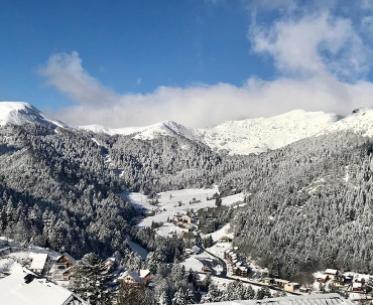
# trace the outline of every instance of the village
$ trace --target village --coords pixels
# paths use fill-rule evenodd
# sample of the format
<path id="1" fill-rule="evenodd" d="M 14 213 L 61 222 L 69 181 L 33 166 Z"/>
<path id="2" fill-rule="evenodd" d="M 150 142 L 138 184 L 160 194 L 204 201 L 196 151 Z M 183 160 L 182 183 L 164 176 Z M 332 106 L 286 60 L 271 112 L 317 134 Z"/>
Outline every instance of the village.
<path id="1" fill-rule="evenodd" d="M 38 300 L 40 295 L 43 295 L 44 299 L 36 302 L 37 304 L 44 305 L 56 304 L 67 305 L 87 305 L 90 304 L 69 290 L 70 280 L 73 274 L 78 261 L 67 253 L 59 253 L 43 248 L 30 245 L 26 246 L 13 241 L 9 241 L 5 239 L 0 239 L 0 289 L 4 295 L 9 294 L 10 304 L 14 304 L 26 298 L 32 303 L 34 300 Z M 103 267 L 101 271 L 103 275 L 111 272 L 115 278 L 112 284 L 112 289 L 114 293 L 120 285 L 137 286 L 147 286 L 151 284 L 152 275 L 149 270 L 142 269 L 136 270 L 125 270 L 121 268 L 115 258 L 111 257 L 103 261 Z"/>
<path id="2" fill-rule="evenodd" d="M 314 282 L 310 284 L 303 284 L 283 279 L 270 276 L 267 269 L 262 269 L 258 272 L 257 267 L 248 259 L 238 253 L 237 248 L 232 246 L 230 233 L 224 234 L 219 233 L 213 242 L 215 246 L 208 248 L 204 248 L 203 245 L 195 245 L 186 251 L 188 255 L 197 258 L 201 264 L 200 269 L 194 269 L 202 274 L 207 273 L 213 276 L 217 282 L 220 278 L 224 278 L 241 281 L 259 287 L 267 287 L 276 291 L 281 291 L 286 294 L 303 295 L 314 293 L 337 293 L 350 300 L 359 304 L 373 304 L 373 275 L 363 274 L 352 272 L 344 272 L 334 269 L 327 269 L 313 274 Z M 173 224 L 181 229 L 185 230 L 183 236 L 188 237 L 187 233 L 193 232 L 194 236 L 200 234 L 199 229 L 199 222 L 195 212 L 189 212 L 182 213 L 177 213 L 173 219 L 171 220 Z M 213 251 L 220 244 L 225 251 Z M 220 269 L 215 266 L 222 265 Z"/>
<path id="3" fill-rule="evenodd" d="M 175 234 L 185 242 L 186 247 L 183 254 L 183 259 L 179 264 L 185 268 L 199 274 L 201 281 L 207 276 L 223 290 L 228 283 L 238 281 L 255 289 L 267 288 L 275 295 L 307 295 L 313 293 L 336 293 L 358 304 L 373 304 L 373 276 L 331 269 L 327 269 L 313 274 L 314 282 L 309 284 L 303 284 L 271 276 L 267 269 L 259 266 L 252 260 L 240 254 L 238 248 L 232 244 L 232 234 L 229 223 L 217 226 L 214 214 L 220 209 L 225 214 L 229 208 L 235 208 L 242 205 L 242 198 L 238 196 L 220 198 L 216 193 L 194 192 L 182 193 L 182 200 L 176 191 L 171 194 L 167 194 L 167 204 L 162 203 L 160 196 L 155 200 L 151 198 L 144 220 L 152 218 L 151 224 L 154 228 L 155 220 L 162 219 L 161 226 L 168 230 L 158 231 L 171 237 Z M 68 289 L 71 277 L 78 261 L 68 253 L 59 253 L 46 249 L 29 245 L 24 245 L 5 239 L 0 239 L 0 289 L 9 285 L 21 284 L 24 288 L 29 284 L 38 285 L 38 291 L 43 291 L 46 287 L 58 290 L 62 288 L 68 299 L 76 300 L 74 304 L 87 304 Z M 113 291 L 122 284 L 129 286 L 143 286 L 153 289 L 154 285 L 153 280 L 155 276 L 149 269 L 124 269 L 114 257 L 109 257 L 104 262 L 103 273 L 110 273 L 115 276 L 112 285 Z M 143 259 L 147 257 L 147 251 L 133 242 L 128 242 L 129 247 Z M 196 205 L 202 205 L 201 209 L 196 209 Z M 224 204 L 217 206 L 216 201 Z M 212 228 L 218 227 L 215 231 L 211 232 Z M 21 289 L 17 293 L 26 293 Z"/>

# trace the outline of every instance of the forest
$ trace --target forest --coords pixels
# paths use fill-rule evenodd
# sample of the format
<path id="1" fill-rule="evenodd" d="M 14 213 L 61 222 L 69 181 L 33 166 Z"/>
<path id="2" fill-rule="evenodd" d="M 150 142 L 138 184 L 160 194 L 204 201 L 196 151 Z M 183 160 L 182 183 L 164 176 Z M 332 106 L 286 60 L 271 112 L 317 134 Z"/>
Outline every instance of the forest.
<path id="1" fill-rule="evenodd" d="M 151 196 L 156 192 L 191 187 L 207 187 L 218 183 L 221 195 L 245 191 L 246 207 L 221 214 L 218 207 L 208 215 L 200 214 L 201 219 L 206 219 L 206 232 L 218 227 L 230 220 L 234 233 L 234 244 L 238 246 L 240 252 L 268 267 L 273 275 L 306 281 L 311 271 L 329 267 L 365 272 L 373 272 L 371 255 L 373 247 L 372 208 L 372 141 L 356 133 L 339 132 L 308 138 L 279 149 L 258 155 L 234 156 L 212 151 L 206 145 L 181 137 L 162 136 L 149 141 L 139 140 L 126 136 L 111 136 L 78 130 L 26 124 L 20 126 L 8 125 L 0 129 L 0 226 L 1 234 L 14 239 L 68 252 L 79 257 L 91 251 L 105 257 L 115 252 L 125 253 L 128 240 L 135 240 L 151 251 L 156 251 L 159 261 L 172 261 L 182 253 L 183 242 L 176 239 L 172 242 L 157 237 L 152 229 L 140 230 L 135 225 L 142 216 L 128 201 L 125 194 L 131 191 L 140 191 Z"/>

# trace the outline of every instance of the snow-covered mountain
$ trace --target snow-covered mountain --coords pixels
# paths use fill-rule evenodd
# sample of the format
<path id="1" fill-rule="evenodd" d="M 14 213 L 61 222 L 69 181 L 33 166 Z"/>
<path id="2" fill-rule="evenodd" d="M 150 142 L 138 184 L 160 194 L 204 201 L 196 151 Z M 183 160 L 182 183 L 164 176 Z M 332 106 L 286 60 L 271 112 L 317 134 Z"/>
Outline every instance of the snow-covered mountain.
<path id="1" fill-rule="evenodd" d="M 181 136 L 189 139 L 193 141 L 200 141 L 200 136 L 197 130 L 172 121 L 166 121 L 155 124 L 147 126 L 139 127 L 129 127 L 113 129 L 107 128 L 99 125 L 95 125 L 79 126 L 80 129 L 88 130 L 97 133 L 105 133 L 111 135 L 132 135 L 133 138 L 137 139 L 146 140 L 150 140 L 160 136 Z"/>
<path id="2" fill-rule="evenodd" d="M 25 123 L 37 124 L 45 126 L 53 126 L 57 127 L 57 126 L 61 127 L 66 125 L 61 123 L 52 121 L 46 118 L 38 109 L 27 103 L 22 102 L 4 101 L 0 103 L 0 126 L 4 126 L 8 124 L 18 125 L 27 124 Z"/>
<path id="3" fill-rule="evenodd" d="M 290 112 L 272 117 L 248 119 L 236 121 L 228 121 L 212 128 L 199 130 L 203 141 L 214 150 L 226 150 L 231 154 L 238 154 L 259 153 L 280 148 L 294 142 L 317 134 L 333 125 L 338 119 L 337 115 L 321 112 L 307 112 L 303 110 L 295 110 Z"/>
<path id="4" fill-rule="evenodd" d="M 200 142 L 205 144 L 216 151 L 225 150 L 231 154 L 240 154 L 259 153 L 267 151 L 271 149 L 276 149 L 307 137 L 315 135 L 330 127 L 338 121 L 338 115 L 319 112 L 308 112 L 301 110 L 295 110 L 281 115 L 265 118 L 259 118 L 234 121 L 228 121 L 212 128 L 196 129 L 184 126 L 174 122 L 164 122 L 144 127 L 131 127 L 115 129 L 108 129 L 97 125 L 81 126 L 82 129 L 110 134 L 130 135 L 137 139 L 150 140 L 160 136 L 182 136 L 191 140 Z"/>
<path id="5" fill-rule="evenodd" d="M 225 122 L 212 128 L 193 128 L 171 121 L 167 121 L 147 126 L 137 127 L 129 127 L 112 129 L 97 125 L 81 126 L 77 128 L 98 133 L 105 133 L 111 135 L 123 135 L 142 140 L 150 140 L 162 136 L 180 137 L 205 144 L 215 151 L 227 151 L 230 155 L 239 154 L 261 153 L 266 151 L 280 148 L 297 141 L 309 137 L 339 131 L 352 131 L 369 137 L 373 136 L 373 109 L 360 109 L 343 118 L 333 113 L 315 112 L 309 112 L 302 110 L 296 110 L 270 117 L 264 117 Z M 45 117 L 39 110 L 27 103 L 19 102 L 0 102 L 0 126 L 11 124 L 19 125 L 26 123 L 30 123 L 53 126 L 68 127 L 62 123 L 53 121 Z"/>

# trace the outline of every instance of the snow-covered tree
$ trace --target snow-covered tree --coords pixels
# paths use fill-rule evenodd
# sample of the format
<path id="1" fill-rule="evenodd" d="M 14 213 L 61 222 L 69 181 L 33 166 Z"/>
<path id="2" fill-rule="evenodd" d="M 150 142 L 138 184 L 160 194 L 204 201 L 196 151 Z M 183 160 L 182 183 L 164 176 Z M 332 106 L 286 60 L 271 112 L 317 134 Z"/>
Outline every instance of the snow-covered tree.
<path id="1" fill-rule="evenodd" d="M 84 256 L 80 262 L 79 261 L 75 267 L 74 265 L 72 276 L 70 280 L 70 289 L 84 299 L 88 301 L 93 305 L 103 305 L 110 304 L 112 295 L 108 288 L 108 285 L 110 280 L 110 276 L 103 271 L 105 271 L 103 262 L 97 255 L 90 253 Z"/>

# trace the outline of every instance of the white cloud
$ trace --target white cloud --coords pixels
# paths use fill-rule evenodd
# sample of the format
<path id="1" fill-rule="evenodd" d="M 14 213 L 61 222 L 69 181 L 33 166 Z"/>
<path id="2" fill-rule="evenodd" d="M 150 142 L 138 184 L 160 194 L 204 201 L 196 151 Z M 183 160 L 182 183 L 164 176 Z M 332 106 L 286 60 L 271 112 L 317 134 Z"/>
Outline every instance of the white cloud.
<path id="1" fill-rule="evenodd" d="M 260 3 L 269 10 L 292 7 L 296 12 L 290 10 L 283 16 L 269 24 L 259 25 L 254 20 L 251 26 L 249 38 L 254 51 L 260 55 L 266 54 L 271 56 L 281 76 L 277 80 L 267 81 L 252 77 L 242 87 L 221 83 L 209 86 L 200 85 L 183 88 L 171 87 L 160 87 L 153 92 L 145 94 L 123 94 L 115 92 L 102 84 L 84 69 L 78 53 L 52 55 L 41 72 L 52 86 L 76 102 L 74 106 L 68 107 L 53 115 L 73 125 L 99 124 L 109 127 L 120 127 L 150 124 L 166 120 L 174 120 L 187 125 L 199 127 L 215 125 L 223 121 L 251 117 L 272 115 L 298 108 L 309 110 L 321 110 L 344 114 L 359 106 L 372 106 L 371 99 L 373 95 L 373 83 L 362 80 L 371 67 L 368 59 L 372 52 L 360 35 L 364 30 L 355 30 L 356 25 L 349 18 L 332 15 L 329 8 L 336 4 L 334 0 L 327 0 L 328 7 L 320 9 L 322 1 L 317 1 L 310 13 L 305 15 L 303 9 L 299 9 L 297 0 L 261 1 L 252 0 L 254 4 Z M 370 19 L 362 19 L 358 26 L 368 28 L 372 23 Z M 138 79 L 139 85 L 142 80 Z"/>
<path id="2" fill-rule="evenodd" d="M 54 55 L 43 70 L 50 83 L 62 92 L 73 98 L 79 103 L 75 106 L 66 108 L 53 116 L 72 124 L 78 125 L 95 123 L 111 127 L 118 127 L 149 124 L 166 120 L 174 120 L 192 126 L 210 126 L 226 120 L 276 114 L 298 108 L 309 110 L 322 110 L 341 113 L 346 113 L 359 106 L 370 106 L 373 93 L 373 87 L 372 83 L 362 81 L 354 84 L 344 83 L 329 75 L 318 76 L 307 79 L 295 79 L 283 78 L 273 81 L 265 81 L 253 78 L 244 85 L 239 87 L 223 83 L 211 86 L 200 86 L 181 88 L 161 87 L 150 94 L 129 94 L 119 95 L 106 88 L 86 72 L 81 65 L 81 61 L 76 52 L 72 54 Z M 56 61 L 55 58 L 64 58 Z"/>
<path id="3" fill-rule="evenodd" d="M 95 103 L 100 104 L 103 100 L 106 103 L 114 103 L 118 100 L 118 96 L 111 90 L 101 85 L 99 81 L 92 77 L 83 69 L 79 55 L 76 51 L 70 54 L 62 53 L 55 54 L 50 57 L 46 66 L 40 69 L 40 73 L 47 78 L 48 83 L 72 99 L 80 103 L 84 104 L 88 103 L 89 104 Z"/>
<path id="4" fill-rule="evenodd" d="M 342 18 L 332 17 L 326 12 L 287 20 L 281 20 L 277 22 L 270 28 L 261 28 L 255 25 L 250 32 L 250 38 L 255 52 L 262 53 L 266 53 L 272 56 L 279 71 L 298 76 L 312 76 L 333 73 L 340 77 L 345 77 L 353 79 L 367 72 L 370 63 L 367 55 L 368 51 L 360 38 L 354 30 L 350 20 Z"/>

